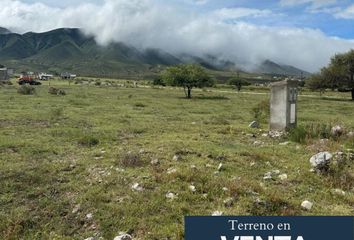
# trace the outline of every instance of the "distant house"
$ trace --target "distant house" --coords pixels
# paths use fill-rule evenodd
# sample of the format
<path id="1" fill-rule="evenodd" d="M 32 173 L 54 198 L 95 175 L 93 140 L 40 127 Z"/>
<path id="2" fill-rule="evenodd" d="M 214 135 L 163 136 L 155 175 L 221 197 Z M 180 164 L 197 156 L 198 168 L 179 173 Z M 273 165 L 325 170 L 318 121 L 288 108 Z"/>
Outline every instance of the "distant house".
<path id="1" fill-rule="evenodd" d="M 54 76 L 51 74 L 43 73 L 39 73 L 38 75 L 38 79 L 41 80 L 45 80 L 52 79 Z"/>
<path id="2" fill-rule="evenodd" d="M 0 81 L 10 80 L 9 79 L 8 69 L 3 67 L 4 68 L 0 68 Z"/>
<path id="3" fill-rule="evenodd" d="M 65 73 L 61 73 L 61 78 L 64 79 L 73 79 L 77 77 L 77 75 L 66 72 Z"/>

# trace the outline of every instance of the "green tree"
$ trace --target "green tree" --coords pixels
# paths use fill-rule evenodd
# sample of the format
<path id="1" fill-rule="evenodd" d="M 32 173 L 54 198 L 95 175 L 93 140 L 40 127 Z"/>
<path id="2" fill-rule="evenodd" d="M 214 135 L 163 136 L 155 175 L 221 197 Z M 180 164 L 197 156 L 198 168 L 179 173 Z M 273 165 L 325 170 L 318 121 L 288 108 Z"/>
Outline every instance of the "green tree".
<path id="1" fill-rule="evenodd" d="M 168 67 L 162 74 L 162 78 L 167 85 L 183 87 L 187 99 L 192 97 L 191 93 L 193 88 L 198 87 L 196 88 L 209 87 L 214 85 L 214 81 L 209 75 L 200 65 L 192 64 L 181 64 L 176 66 Z"/>
<path id="2" fill-rule="evenodd" d="M 236 76 L 231 78 L 230 78 L 228 82 L 228 84 L 237 88 L 238 92 L 241 90 L 242 86 L 247 86 L 251 84 L 247 81 L 243 79 L 238 76 Z"/>
<path id="3" fill-rule="evenodd" d="M 354 99 L 354 50 L 350 50 L 349 52 L 341 54 L 337 54 L 331 58 L 330 64 L 328 66 L 321 69 L 320 73 L 311 78 L 309 82 L 309 86 L 315 87 L 316 85 L 320 88 L 331 88 L 332 90 L 337 89 L 348 89 L 351 93 L 353 101 Z"/>
<path id="4" fill-rule="evenodd" d="M 327 86 L 327 82 L 325 82 L 323 77 L 321 73 L 316 73 L 318 74 L 313 74 L 307 81 L 306 85 L 308 86 L 310 90 L 315 91 L 319 91 L 321 96 L 324 93 L 328 85 Z"/>

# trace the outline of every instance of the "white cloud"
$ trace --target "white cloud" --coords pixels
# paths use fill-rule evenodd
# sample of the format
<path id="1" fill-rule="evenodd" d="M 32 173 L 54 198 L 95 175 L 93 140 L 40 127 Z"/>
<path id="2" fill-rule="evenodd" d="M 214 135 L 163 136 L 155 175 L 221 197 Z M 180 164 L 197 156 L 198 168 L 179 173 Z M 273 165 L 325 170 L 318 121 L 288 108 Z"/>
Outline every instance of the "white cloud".
<path id="1" fill-rule="evenodd" d="M 311 4 L 310 10 L 311 9 L 316 9 L 331 5 L 335 4 L 339 1 L 335 0 L 281 0 L 280 3 L 283 6 L 292 6 L 306 4 Z"/>
<path id="2" fill-rule="evenodd" d="M 332 55 L 338 52 L 342 52 L 354 47 L 354 42 L 352 41 L 329 37 L 319 30 L 295 28 L 280 28 L 260 26 L 240 21 L 234 21 L 234 24 L 228 24 L 222 21 L 216 21 L 214 13 L 198 14 L 172 6 L 159 4 L 154 0 L 106 0 L 102 6 L 90 4 L 83 4 L 79 6 L 64 9 L 54 8 L 41 4 L 25 4 L 18 1 L 8 0 L 1 0 L 3 5 L 0 9 L 0 26 L 21 31 L 45 31 L 60 27 L 81 27 L 86 34 L 93 35 L 100 44 L 106 44 L 113 41 L 118 42 L 124 42 L 140 48 L 146 48 L 150 47 L 159 48 L 172 53 L 188 53 L 200 56 L 207 53 L 222 58 L 249 64 L 268 59 L 281 63 L 293 65 L 311 71 L 315 71 L 326 64 Z M 229 12 L 221 9 L 220 12 L 226 17 L 243 15 L 239 12 Z M 253 13 L 262 13 L 262 9 Z"/>
<path id="3" fill-rule="evenodd" d="M 248 8 L 223 8 L 213 12 L 213 14 L 216 18 L 221 19 L 237 19 L 247 17 L 263 17 L 270 16 L 272 15 L 272 11 L 268 10 L 263 10 Z"/>
<path id="4" fill-rule="evenodd" d="M 354 4 L 352 5 L 351 5 L 345 9 L 343 10 L 338 10 L 335 14 L 334 16 L 338 18 L 350 19 L 354 19 Z"/>

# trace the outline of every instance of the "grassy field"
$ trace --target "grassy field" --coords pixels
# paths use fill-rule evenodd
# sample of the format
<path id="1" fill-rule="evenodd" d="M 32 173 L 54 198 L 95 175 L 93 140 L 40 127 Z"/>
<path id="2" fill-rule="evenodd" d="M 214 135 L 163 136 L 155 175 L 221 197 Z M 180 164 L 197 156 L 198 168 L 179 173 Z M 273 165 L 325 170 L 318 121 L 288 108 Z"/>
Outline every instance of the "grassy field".
<path id="1" fill-rule="evenodd" d="M 135 239 L 183 239 L 183 217 L 187 215 L 210 215 L 217 210 L 226 215 L 354 215 L 354 163 L 321 176 L 310 171 L 309 157 L 323 149 L 332 152 L 343 151 L 354 146 L 353 141 L 347 138 L 322 140 L 318 137 L 306 138 L 303 143 L 291 142 L 284 144 L 288 139 L 273 139 L 265 135 L 268 131 L 267 116 L 261 118 L 261 129 L 251 129 L 247 126 L 254 118 L 254 107 L 270 98 L 264 90 L 260 95 L 253 88 L 245 93 L 237 93 L 230 90 L 193 91 L 193 100 L 184 99 L 183 91 L 178 89 L 132 88 L 107 86 L 69 85 L 65 82 L 52 81 L 51 86 L 58 86 L 66 91 L 66 96 L 48 95 L 48 85 L 36 86 L 36 94 L 30 96 L 17 94 L 17 85 L 0 87 L 0 239 L 83 239 L 94 236 L 111 239 L 122 231 L 131 233 Z M 332 93 L 330 98 L 322 98 L 316 94 L 306 92 L 307 96 L 299 96 L 299 123 L 304 126 L 340 124 L 348 130 L 354 129 L 354 102 L 344 100 L 349 99 L 349 95 Z M 271 180 L 263 180 L 264 174 L 278 169 L 280 174 L 287 174 L 288 179 L 282 180 L 276 176 Z M 309 211 L 302 210 L 301 204 L 305 199 L 314 202 L 314 207 Z M 333 189 L 342 189 L 346 195 L 340 194 Z M 166 193 L 173 193 L 174 199 L 167 198 Z M 180 156 L 179 162 L 173 159 L 175 155 Z M 137 182 L 136 191 L 131 188 Z M 218 171 L 220 162 L 224 166 Z"/>

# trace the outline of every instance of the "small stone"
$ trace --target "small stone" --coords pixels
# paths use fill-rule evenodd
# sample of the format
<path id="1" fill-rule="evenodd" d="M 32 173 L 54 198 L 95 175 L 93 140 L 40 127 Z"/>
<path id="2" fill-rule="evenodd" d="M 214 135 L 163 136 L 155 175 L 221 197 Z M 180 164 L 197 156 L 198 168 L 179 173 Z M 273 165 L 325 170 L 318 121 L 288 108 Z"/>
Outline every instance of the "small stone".
<path id="1" fill-rule="evenodd" d="M 160 161 L 157 159 L 153 159 L 150 163 L 152 164 L 150 165 L 156 166 L 160 164 Z"/>
<path id="2" fill-rule="evenodd" d="M 212 214 L 212 216 L 222 216 L 223 214 L 223 212 L 219 211 L 214 211 Z"/>
<path id="3" fill-rule="evenodd" d="M 263 136 L 261 137 L 268 137 L 270 135 L 266 133 L 265 133 L 261 135 Z"/>
<path id="4" fill-rule="evenodd" d="M 195 122 L 190 123 L 193 125 L 194 125 L 198 124 Z"/>
<path id="5" fill-rule="evenodd" d="M 86 240 L 95 240 L 95 238 L 93 237 L 89 237 L 89 238 L 84 239 Z"/>
<path id="6" fill-rule="evenodd" d="M 302 208 L 309 211 L 312 209 L 313 205 L 313 203 L 309 201 L 305 200 L 307 201 L 303 201 L 301 205 Z"/>
<path id="7" fill-rule="evenodd" d="M 260 141 L 254 141 L 253 144 L 253 146 L 260 146 L 264 145 L 264 142 Z"/>
<path id="8" fill-rule="evenodd" d="M 251 162 L 250 165 L 250 167 L 252 167 L 256 165 L 256 163 L 255 162 Z"/>
<path id="9" fill-rule="evenodd" d="M 197 169 L 196 165 L 191 165 L 191 169 L 195 170 L 196 169 Z"/>
<path id="10" fill-rule="evenodd" d="M 73 215 L 74 214 L 78 213 L 81 209 L 81 205 L 79 204 L 75 205 L 75 206 L 72 211 Z"/>
<path id="11" fill-rule="evenodd" d="M 224 206 L 229 208 L 230 206 L 231 208 L 234 202 L 234 198 L 230 197 L 231 198 L 227 198 L 227 199 L 223 201 L 224 205 Z"/>
<path id="12" fill-rule="evenodd" d="M 210 164 L 209 164 L 204 165 L 208 168 L 212 168 L 213 166 Z"/>
<path id="13" fill-rule="evenodd" d="M 88 213 L 86 216 L 86 220 L 90 221 L 91 220 L 93 219 L 93 214 L 92 213 Z"/>
<path id="14" fill-rule="evenodd" d="M 124 233 L 125 234 L 120 234 L 120 235 L 115 237 L 114 240 L 132 240 L 132 236 L 128 234 Z"/>
<path id="15" fill-rule="evenodd" d="M 208 194 L 206 193 L 201 196 L 206 199 L 208 196 Z"/>
<path id="16" fill-rule="evenodd" d="M 266 173 L 265 173 L 263 178 L 264 180 L 268 180 L 272 179 L 273 175 L 272 177 L 272 172 L 268 172 Z"/>
<path id="17" fill-rule="evenodd" d="M 338 125 L 333 127 L 332 126 L 331 132 L 332 136 L 337 137 L 341 137 L 339 136 L 343 135 L 344 131 L 343 127 L 342 127 Z"/>
<path id="18" fill-rule="evenodd" d="M 250 123 L 249 126 L 251 128 L 259 128 L 259 123 L 256 121 L 254 121 Z"/>
<path id="19" fill-rule="evenodd" d="M 221 163 L 219 164 L 217 169 L 219 170 L 217 171 L 223 171 L 224 169 L 224 165 Z"/>
<path id="20" fill-rule="evenodd" d="M 172 167 L 168 169 L 167 170 L 167 174 L 172 174 L 177 172 L 177 169 L 176 169 Z"/>
<path id="21" fill-rule="evenodd" d="M 173 161 L 180 161 L 182 159 L 180 155 L 175 155 L 174 154 Z"/>
<path id="22" fill-rule="evenodd" d="M 282 174 L 280 175 L 279 176 L 280 180 L 284 181 L 285 180 L 288 178 L 287 174 Z"/>
<path id="23" fill-rule="evenodd" d="M 138 183 L 134 183 L 131 188 L 133 191 L 137 191 L 140 192 L 144 190 L 142 186 Z"/>
<path id="24" fill-rule="evenodd" d="M 333 191 L 333 195 L 334 194 L 342 196 L 345 196 L 346 194 L 346 192 L 340 189 L 333 189 L 332 193 Z"/>
<path id="25" fill-rule="evenodd" d="M 144 149 L 140 149 L 139 152 L 139 154 L 144 154 L 145 152 L 145 150 Z"/>
<path id="26" fill-rule="evenodd" d="M 279 143 L 279 145 L 284 146 L 289 145 L 291 143 L 287 141 L 285 142 Z"/>
<path id="27" fill-rule="evenodd" d="M 167 199 L 169 199 L 173 200 L 177 198 L 176 194 L 172 193 L 173 192 L 169 192 L 165 195 Z"/>
<path id="28" fill-rule="evenodd" d="M 352 131 L 350 131 L 347 135 L 348 138 L 354 138 L 354 132 Z"/>
<path id="29" fill-rule="evenodd" d="M 332 154 L 328 152 L 321 152 L 311 157 L 309 161 L 313 168 L 318 171 L 327 171 L 329 167 L 329 164 L 332 158 Z"/>
<path id="30" fill-rule="evenodd" d="M 194 185 L 190 185 L 189 187 L 190 191 L 194 192 L 192 193 L 196 192 L 196 187 Z"/>
<path id="31" fill-rule="evenodd" d="M 272 174 L 277 175 L 281 174 L 280 173 L 280 170 L 274 170 L 273 169 Z"/>
<path id="32" fill-rule="evenodd" d="M 224 187 L 221 189 L 225 192 L 229 190 L 228 188 Z"/>

